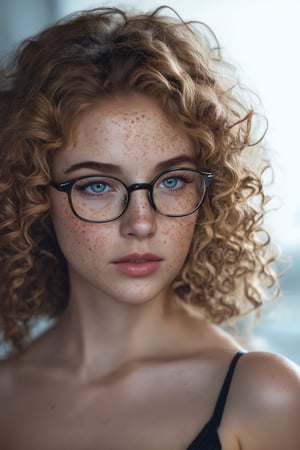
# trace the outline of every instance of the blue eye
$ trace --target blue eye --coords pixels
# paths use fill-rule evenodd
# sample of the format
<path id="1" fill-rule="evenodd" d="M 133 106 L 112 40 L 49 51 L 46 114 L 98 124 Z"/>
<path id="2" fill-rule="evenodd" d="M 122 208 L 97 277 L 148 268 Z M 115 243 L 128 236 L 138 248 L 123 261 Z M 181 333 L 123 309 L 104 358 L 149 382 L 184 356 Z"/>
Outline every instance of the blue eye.
<path id="1" fill-rule="evenodd" d="M 109 185 L 107 183 L 98 181 L 99 182 L 94 182 L 84 186 L 82 189 L 83 190 L 90 194 L 100 194 L 108 192 L 110 189 Z"/>
<path id="2" fill-rule="evenodd" d="M 106 194 L 107 194 L 113 191 L 113 186 L 104 179 L 99 178 L 94 180 L 88 179 L 82 179 L 74 185 L 76 191 L 82 195 L 99 196 Z"/>
<path id="3" fill-rule="evenodd" d="M 171 177 L 164 179 L 162 182 L 163 187 L 170 189 L 175 189 L 181 187 L 183 183 L 184 185 L 184 180 L 181 179 L 183 178 L 175 177 Z"/>

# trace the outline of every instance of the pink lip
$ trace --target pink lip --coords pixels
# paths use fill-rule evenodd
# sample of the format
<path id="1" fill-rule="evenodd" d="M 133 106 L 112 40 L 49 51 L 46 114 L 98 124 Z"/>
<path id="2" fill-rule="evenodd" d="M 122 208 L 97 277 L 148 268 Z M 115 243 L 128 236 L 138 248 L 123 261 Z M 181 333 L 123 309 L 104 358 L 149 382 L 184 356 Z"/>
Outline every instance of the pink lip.
<path id="1" fill-rule="evenodd" d="M 149 275 L 157 270 L 160 266 L 162 259 L 154 254 L 148 253 L 133 253 L 122 257 L 115 261 L 113 263 L 117 269 L 119 271 L 127 275 L 136 277 Z"/>

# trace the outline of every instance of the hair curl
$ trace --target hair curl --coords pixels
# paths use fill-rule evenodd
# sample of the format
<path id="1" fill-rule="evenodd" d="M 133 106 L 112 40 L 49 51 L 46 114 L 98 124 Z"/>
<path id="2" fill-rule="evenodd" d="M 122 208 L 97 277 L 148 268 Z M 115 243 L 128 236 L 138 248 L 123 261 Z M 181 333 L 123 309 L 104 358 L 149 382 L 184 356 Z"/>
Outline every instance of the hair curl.
<path id="1" fill-rule="evenodd" d="M 75 118 L 98 98 L 117 91 L 132 90 L 154 97 L 169 116 L 178 121 L 195 142 L 199 157 L 199 168 L 213 172 L 214 179 L 199 215 L 190 251 L 186 263 L 173 284 L 181 305 L 192 313 L 204 315 L 217 323 L 242 314 L 250 308 L 256 308 L 262 303 L 264 287 L 275 287 L 275 277 L 270 266 L 274 258 L 269 249 L 270 237 L 263 228 L 264 206 L 268 200 L 263 192 L 262 175 L 267 164 L 260 141 L 253 142 L 255 114 L 237 80 L 232 67 L 224 62 L 214 36 L 204 24 L 184 21 L 175 14 L 166 16 L 162 14 L 163 6 L 150 13 L 126 12 L 116 8 L 102 8 L 81 12 L 58 23 L 22 44 L 11 63 L 2 72 L 0 92 L 0 202 L 0 324 L 4 340 L 11 343 L 15 350 L 21 349 L 29 335 L 31 319 L 44 315 L 57 318 L 66 307 L 68 299 L 68 278 L 67 265 L 58 245 L 50 217 L 47 187 L 51 177 L 51 161 L 53 154 L 69 142 Z"/>

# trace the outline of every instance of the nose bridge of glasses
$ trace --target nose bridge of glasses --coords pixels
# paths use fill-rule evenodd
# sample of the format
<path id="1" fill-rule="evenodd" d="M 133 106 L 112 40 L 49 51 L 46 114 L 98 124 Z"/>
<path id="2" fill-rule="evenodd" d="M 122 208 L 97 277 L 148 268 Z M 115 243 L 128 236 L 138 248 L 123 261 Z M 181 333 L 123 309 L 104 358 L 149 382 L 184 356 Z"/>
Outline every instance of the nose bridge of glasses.
<path id="1" fill-rule="evenodd" d="M 148 192 L 152 192 L 152 190 L 153 186 L 151 184 L 147 183 L 135 183 L 127 187 L 129 195 L 132 191 L 141 190 L 147 190 Z"/>
<path id="2" fill-rule="evenodd" d="M 142 190 L 146 190 L 148 199 L 152 207 L 155 208 L 155 207 L 152 196 L 153 190 L 153 185 L 149 183 L 135 183 L 127 187 L 128 195 L 130 199 L 130 195 L 133 191 Z"/>

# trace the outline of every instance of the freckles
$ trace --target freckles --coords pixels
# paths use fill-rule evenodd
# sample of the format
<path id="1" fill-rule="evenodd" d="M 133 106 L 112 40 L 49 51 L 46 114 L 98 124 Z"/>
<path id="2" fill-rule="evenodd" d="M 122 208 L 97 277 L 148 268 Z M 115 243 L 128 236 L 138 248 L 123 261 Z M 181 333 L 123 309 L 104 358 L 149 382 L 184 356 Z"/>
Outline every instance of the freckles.
<path id="1" fill-rule="evenodd" d="M 70 217 L 70 213 L 67 215 L 60 215 L 60 224 L 57 223 L 57 230 L 61 247 L 69 253 L 75 253 L 79 255 L 81 260 L 84 261 L 88 259 L 94 259 L 95 255 L 99 255 L 99 252 L 103 251 L 109 244 L 109 233 L 103 233 L 101 229 L 99 229 L 99 225 L 85 223 L 75 217 Z"/>
<path id="2" fill-rule="evenodd" d="M 69 226 L 66 234 L 62 238 L 62 245 L 65 256 L 71 265 L 74 265 L 84 272 L 94 276 L 98 276 L 103 255 L 108 255 L 113 245 L 111 241 L 112 232 L 106 232 L 100 229 L 98 225 L 82 223 L 78 220 L 79 222 L 73 221 L 72 226 Z"/>
<path id="3" fill-rule="evenodd" d="M 174 224 L 167 227 L 162 230 L 162 236 L 166 236 L 170 239 L 177 241 L 183 244 L 184 246 L 187 240 L 187 239 L 191 239 L 193 234 L 194 228 L 194 221 L 190 221 L 186 222 L 181 221 L 178 223 Z"/>
<path id="4" fill-rule="evenodd" d="M 139 154 L 146 155 L 145 147 L 147 146 L 147 140 L 144 135 L 144 131 L 147 126 L 146 120 L 147 121 L 149 120 L 144 113 L 133 112 L 128 118 L 127 115 L 122 115 L 119 127 L 121 127 L 122 139 L 125 144 L 124 154 L 131 154 L 133 148 L 141 147 L 140 148 Z M 123 125 L 120 124 L 123 120 Z"/>
<path id="5" fill-rule="evenodd" d="M 100 229 L 95 229 L 93 225 L 91 227 L 87 226 L 78 226 L 77 231 L 75 229 L 75 233 L 78 239 L 79 244 L 91 251 L 95 250 L 95 248 L 99 249 L 103 248 L 108 241 L 109 237 L 106 233 L 102 233 Z M 101 227 L 101 225 L 97 225 L 95 226 Z"/>

